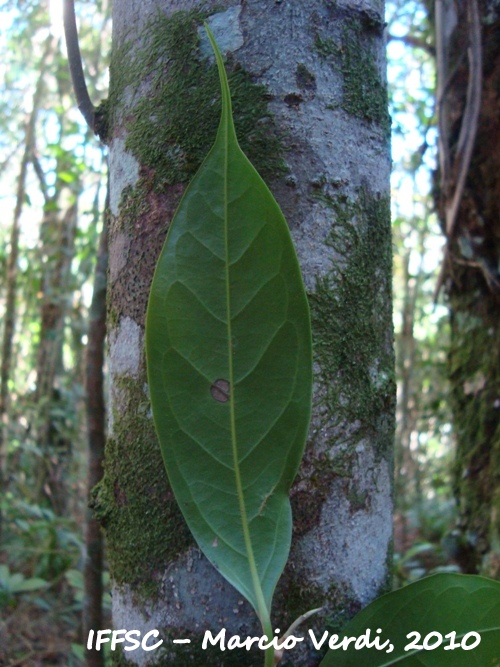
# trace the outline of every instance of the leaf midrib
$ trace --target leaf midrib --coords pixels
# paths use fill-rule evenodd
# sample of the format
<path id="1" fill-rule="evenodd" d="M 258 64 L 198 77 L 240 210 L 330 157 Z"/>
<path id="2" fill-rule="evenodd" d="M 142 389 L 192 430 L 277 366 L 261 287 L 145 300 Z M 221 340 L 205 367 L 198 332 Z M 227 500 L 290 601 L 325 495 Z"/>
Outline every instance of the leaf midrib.
<path id="1" fill-rule="evenodd" d="M 231 104 L 225 70 L 220 54 L 215 49 L 222 91 L 222 117 L 220 131 L 222 135 L 224 159 L 224 224 L 225 270 L 227 323 L 228 365 L 230 392 L 230 399 L 229 403 L 231 438 L 234 467 L 235 480 L 247 557 L 257 605 L 257 612 L 265 631 L 269 625 L 269 615 L 256 565 L 247 516 L 239 463 L 235 411 L 235 393 L 233 363 L 230 283 L 229 230 L 229 216 L 228 209 L 229 195 L 228 191 L 229 173 L 229 134 L 236 143 L 236 137 L 232 123 Z"/>

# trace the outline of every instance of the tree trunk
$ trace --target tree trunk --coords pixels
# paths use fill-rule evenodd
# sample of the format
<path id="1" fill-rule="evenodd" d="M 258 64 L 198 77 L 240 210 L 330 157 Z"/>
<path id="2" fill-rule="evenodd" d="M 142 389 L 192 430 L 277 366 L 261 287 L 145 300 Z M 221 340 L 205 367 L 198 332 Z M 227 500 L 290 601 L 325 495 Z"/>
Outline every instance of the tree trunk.
<path id="1" fill-rule="evenodd" d="M 500 213 L 500 130 L 498 126 L 500 79 L 500 13 L 493 3 L 481 1 L 474 19 L 474 1 L 457 4 L 457 14 L 451 17 L 452 34 L 444 49 L 444 64 L 440 64 L 441 87 L 444 91 L 441 100 L 440 136 L 441 189 L 438 201 L 440 214 L 447 236 L 447 249 L 444 269 L 445 283 L 451 314 L 451 348 L 449 358 L 449 372 L 454 431 L 456 440 L 455 491 L 459 506 L 457 558 L 465 572 L 500 576 L 500 357 L 500 230 L 498 224 Z M 463 189 L 460 189 L 460 175 L 465 153 L 462 138 L 465 131 L 470 133 L 471 84 L 475 81 L 482 85 L 479 93 L 481 104 L 471 159 Z M 454 195 L 458 190 L 461 195 L 455 219 L 450 225 L 450 210 Z M 481 41 L 477 44 L 474 39 L 475 26 Z M 482 50 L 482 67 L 477 57 Z"/>
<path id="2" fill-rule="evenodd" d="M 74 255 L 74 243 L 77 219 L 77 203 L 70 205 L 62 216 L 54 207 L 56 201 L 52 201 L 52 208 L 48 207 L 41 228 L 41 252 L 44 264 L 41 288 L 40 325 L 40 338 L 37 354 L 37 367 L 35 400 L 37 425 L 37 443 L 42 456 L 38 468 L 36 502 L 44 495 L 57 515 L 64 516 L 67 500 L 66 477 L 71 456 L 71 439 L 67 431 L 65 414 L 69 407 L 59 382 L 63 369 L 63 352 L 65 317 L 68 311 L 69 296 L 72 290 L 68 288 L 72 260 Z"/>
<path id="3" fill-rule="evenodd" d="M 184 189 L 214 141 L 220 107 L 216 70 L 201 22 L 206 18 L 227 61 L 237 132 L 244 151 L 269 184 L 288 221 L 300 261 L 310 301 L 315 353 L 315 391 L 313 417 L 307 449 L 291 495 L 295 529 L 290 558 L 274 598 L 273 623 L 284 631 L 293 620 L 314 606 L 325 608 L 312 624 L 317 630 L 339 625 L 387 587 L 391 549 L 392 509 L 391 494 L 394 392 L 391 309 L 391 237 L 388 194 L 389 174 L 389 120 L 386 107 L 384 18 L 382 3 L 342 4 L 321 0 L 216 2 L 150 0 L 139 5 L 129 0 L 115 0 L 109 112 L 110 147 L 109 312 L 111 419 L 104 478 L 95 493 L 96 511 L 107 532 L 109 562 L 113 579 L 114 627 L 145 630 L 158 628 L 167 639 L 157 652 L 124 652 L 127 663 L 145 665 L 161 658 L 161 665 L 262 665 L 262 652 L 201 650 L 203 631 L 261 635 L 254 612 L 208 563 L 193 542 L 168 485 L 151 418 L 143 352 L 144 318 L 152 275 L 171 219 Z M 298 667 L 319 664 L 320 655 L 305 641 L 283 661 Z M 172 644 L 173 638 L 191 638 L 191 645 Z"/>
<path id="4" fill-rule="evenodd" d="M 88 465 L 87 488 L 90 495 L 93 488 L 102 478 L 106 431 L 105 426 L 104 373 L 104 352 L 106 332 L 106 296 L 108 259 L 107 222 L 105 218 L 101 234 L 94 278 L 94 288 L 92 302 L 89 314 L 88 337 L 85 372 L 86 378 L 85 393 L 86 397 L 88 440 Z M 103 587 L 103 539 L 100 525 L 88 507 L 85 517 L 85 552 L 83 572 L 84 580 L 84 595 L 82 615 L 83 636 L 87 637 L 90 630 L 96 631 L 102 629 L 103 619 L 102 609 Z M 102 667 L 104 663 L 104 654 L 92 648 L 86 651 L 86 667 Z"/>

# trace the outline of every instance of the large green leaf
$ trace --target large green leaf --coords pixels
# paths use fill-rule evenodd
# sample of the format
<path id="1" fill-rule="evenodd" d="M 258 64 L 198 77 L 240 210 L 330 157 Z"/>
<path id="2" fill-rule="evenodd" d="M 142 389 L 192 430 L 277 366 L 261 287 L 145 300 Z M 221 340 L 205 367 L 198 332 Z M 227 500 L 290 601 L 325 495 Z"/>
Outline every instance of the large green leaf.
<path id="1" fill-rule="evenodd" d="M 343 630 L 341 637 L 360 637 L 370 628 L 370 642 L 380 635 L 380 645 L 389 639 L 394 648 L 392 652 L 380 651 L 373 647 L 356 649 L 354 643 L 350 643 L 347 650 L 339 649 L 329 650 L 320 667 L 388 667 L 394 665 L 401 667 L 500 667 L 500 583 L 479 576 L 450 574 L 438 574 L 420 580 L 401 589 L 378 598 L 356 616 Z M 480 644 L 470 650 L 459 648 L 445 650 L 445 646 L 449 646 L 451 638 L 445 638 L 446 634 L 456 632 L 455 643 L 459 644 L 468 633 L 475 632 L 480 636 Z M 427 648 L 404 650 L 415 639 Z M 465 643 L 470 647 L 474 645 L 474 636 L 469 636 Z M 431 649 L 439 640 L 438 633 L 443 636 L 443 643 L 438 647 Z M 420 638 L 406 636 L 411 632 L 419 632 Z M 377 635 L 377 629 L 383 631 Z"/>
<path id="2" fill-rule="evenodd" d="M 251 602 L 268 630 L 272 594 L 288 557 L 291 537 L 291 514 L 288 492 L 302 456 L 310 417 L 312 373 L 309 311 L 297 261 L 285 219 L 271 193 L 238 145 L 232 118 L 230 95 L 222 59 L 209 33 L 216 55 L 222 90 L 222 114 L 215 144 L 187 189 L 172 222 L 154 276 L 148 308 L 146 331 L 148 374 L 154 419 L 170 483 L 186 520 L 201 549 L 220 572 Z"/>

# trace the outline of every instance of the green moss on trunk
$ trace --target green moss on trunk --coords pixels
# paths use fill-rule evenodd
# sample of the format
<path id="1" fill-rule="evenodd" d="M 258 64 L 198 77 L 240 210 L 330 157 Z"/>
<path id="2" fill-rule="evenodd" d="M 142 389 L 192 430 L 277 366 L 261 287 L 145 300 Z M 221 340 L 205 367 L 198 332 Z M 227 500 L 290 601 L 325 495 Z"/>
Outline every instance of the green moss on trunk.
<path id="1" fill-rule="evenodd" d="M 144 382 L 128 379 L 115 379 L 115 390 L 120 396 L 120 414 L 115 414 L 114 435 L 107 441 L 104 478 L 93 490 L 93 505 L 96 516 L 106 530 L 110 561 L 111 576 L 116 584 L 134 584 L 134 591 L 143 600 L 155 601 L 159 587 L 155 574 L 163 575 L 166 562 L 173 560 L 194 543 L 168 484 L 150 413 L 149 399 L 143 390 Z"/>
<path id="2" fill-rule="evenodd" d="M 379 124 L 389 135 L 390 131 L 390 119 L 388 111 L 388 100 L 386 86 L 378 70 L 373 51 L 371 33 L 374 28 L 378 31 L 381 26 L 365 25 L 362 31 L 357 14 L 353 20 L 343 27 L 342 32 L 337 41 L 329 37 L 324 37 L 318 32 L 315 39 L 315 51 L 334 68 L 343 74 L 343 93 L 340 106 L 349 114 L 362 119 Z"/>
<path id="3" fill-rule="evenodd" d="M 127 43 L 113 51 L 111 65 L 111 107 L 115 121 L 125 96 L 134 96 L 138 87 L 144 86 L 144 90 L 125 122 L 127 133 L 126 146 L 143 166 L 155 171 L 154 188 L 162 189 L 165 185 L 188 181 L 196 171 L 207 154 L 214 141 L 221 111 L 218 75 L 216 65 L 200 53 L 198 29 L 207 15 L 199 11 L 187 12 L 176 12 L 170 16 L 159 14 L 147 28 L 146 46 L 130 56 L 131 49 Z M 230 55 L 227 62 L 228 78 L 232 94 L 233 111 L 237 135 L 244 151 L 262 176 L 275 176 L 286 171 L 280 140 L 272 117 L 268 109 L 269 96 L 264 86 L 253 83 L 252 78 Z"/>
<path id="4" fill-rule="evenodd" d="M 392 299 L 391 282 L 392 255 L 389 203 L 388 198 L 378 200 L 363 192 L 357 202 L 325 198 L 325 203 L 335 212 L 335 219 L 327 242 L 339 256 L 338 264 L 329 274 L 317 280 L 315 291 L 310 297 L 315 357 L 321 369 L 322 399 L 327 415 L 337 415 L 338 421 L 357 425 L 350 437 L 354 443 L 367 436 L 374 443 L 376 452 L 383 457 L 390 449 L 393 439 L 393 418 L 395 394 L 392 341 L 389 337 Z"/>
<path id="5" fill-rule="evenodd" d="M 498 577 L 500 573 L 500 566 L 498 562 L 500 527 L 499 495 L 495 492 L 500 486 L 500 368 L 500 329 L 498 321 L 498 301 L 478 275 L 472 276 L 469 270 L 467 280 L 451 291 L 451 347 L 449 359 L 449 370 L 451 386 L 451 402 L 454 418 L 454 430 L 457 443 L 455 469 L 455 493 L 459 503 L 460 514 L 459 527 L 462 533 L 458 557 L 464 571 L 470 573 L 483 572 L 489 576 Z M 483 554 L 491 552 L 487 563 L 482 563 Z"/>

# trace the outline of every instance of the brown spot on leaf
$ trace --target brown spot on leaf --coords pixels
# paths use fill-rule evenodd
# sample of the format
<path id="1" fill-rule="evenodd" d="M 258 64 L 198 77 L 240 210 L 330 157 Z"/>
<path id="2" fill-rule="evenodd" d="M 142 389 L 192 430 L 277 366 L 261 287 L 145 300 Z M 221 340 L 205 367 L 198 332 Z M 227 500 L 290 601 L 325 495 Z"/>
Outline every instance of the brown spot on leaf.
<path id="1" fill-rule="evenodd" d="M 222 379 L 218 379 L 210 386 L 210 392 L 212 396 L 215 400 L 219 402 L 224 403 L 228 402 L 230 398 L 230 383 L 226 380 Z"/>

